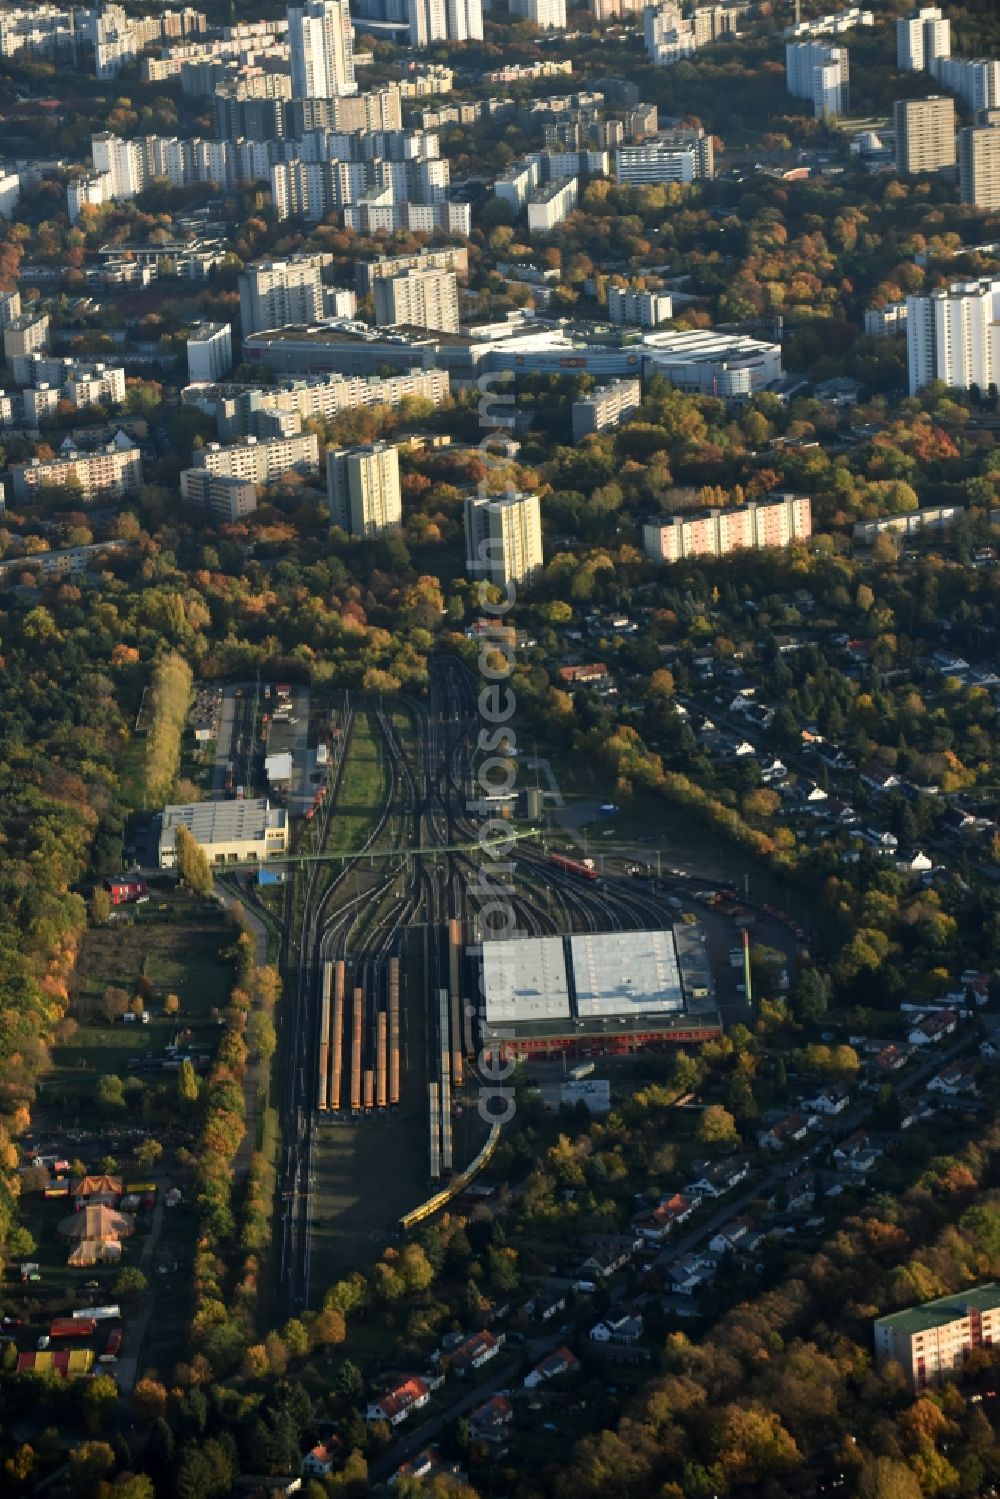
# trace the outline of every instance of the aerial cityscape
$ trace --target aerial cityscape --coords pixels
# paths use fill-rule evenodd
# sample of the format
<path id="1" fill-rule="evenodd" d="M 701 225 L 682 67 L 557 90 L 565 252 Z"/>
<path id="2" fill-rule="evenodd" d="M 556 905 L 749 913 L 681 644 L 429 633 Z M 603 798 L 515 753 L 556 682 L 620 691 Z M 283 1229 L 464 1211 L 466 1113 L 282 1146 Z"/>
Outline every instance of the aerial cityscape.
<path id="1" fill-rule="evenodd" d="M 997 1499 L 1000 1464 L 1000 15 L 989 1 L 821 9 L 813 0 L 270 0 L 269 4 L 0 0 L 0 1496 L 60 1499 L 421 1499 Z"/>

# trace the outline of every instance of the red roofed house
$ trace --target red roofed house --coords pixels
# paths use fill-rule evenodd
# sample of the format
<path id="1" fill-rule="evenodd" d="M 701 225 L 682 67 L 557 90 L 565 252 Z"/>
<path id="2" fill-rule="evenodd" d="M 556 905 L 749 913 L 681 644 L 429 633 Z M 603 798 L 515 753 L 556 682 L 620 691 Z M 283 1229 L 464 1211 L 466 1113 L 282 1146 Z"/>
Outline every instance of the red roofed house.
<path id="1" fill-rule="evenodd" d="M 664 1199 L 656 1207 L 636 1215 L 632 1221 L 632 1228 L 649 1243 L 659 1243 L 664 1239 L 674 1225 L 684 1222 L 694 1210 L 696 1203 L 694 1199 L 675 1192 L 671 1197 Z"/>
<path id="2" fill-rule="evenodd" d="M 499 1443 L 506 1439 L 506 1429 L 513 1421 L 513 1405 L 503 1394 L 497 1394 L 470 1413 L 469 1420 L 471 1429 L 476 1438 L 490 1443 Z"/>
<path id="3" fill-rule="evenodd" d="M 302 1458 L 301 1469 L 303 1475 L 319 1478 L 329 1476 L 332 1472 L 336 1454 L 336 1448 L 333 1442 L 319 1442 Z"/>
<path id="4" fill-rule="evenodd" d="M 477 1370 L 499 1353 L 504 1341 L 504 1334 L 497 1336 L 487 1330 L 483 1330 L 469 1337 L 455 1348 L 449 1357 L 449 1368 L 460 1377 L 465 1377 L 472 1371 Z"/>
<path id="5" fill-rule="evenodd" d="M 524 1388 L 534 1389 L 544 1382 L 566 1374 L 578 1372 L 580 1366 L 579 1361 L 569 1349 L 562 1345 L 538 1363 L 524 1379 Z"/>
<path id="6" fill-rule="evenodd" d="M 608 676 L 608 667 L 603 663 L 588 663 L 579 665 L 568 665 L 559 668 L 557 674 L 563 683 L 569 685 L 579 685 L 601 680 Z"/>
<path id="7" fill-rule="evenodd" d="M 428 1382 L 421 1377 L 410 1375 L 369 1405 L 364 1418 L 369 1421 L 385 1420 L 390 1426 L 396 1426 L 406 1420 L 412 1411 L 420 1409 L 429 1402 L 431 1392 Z"/>

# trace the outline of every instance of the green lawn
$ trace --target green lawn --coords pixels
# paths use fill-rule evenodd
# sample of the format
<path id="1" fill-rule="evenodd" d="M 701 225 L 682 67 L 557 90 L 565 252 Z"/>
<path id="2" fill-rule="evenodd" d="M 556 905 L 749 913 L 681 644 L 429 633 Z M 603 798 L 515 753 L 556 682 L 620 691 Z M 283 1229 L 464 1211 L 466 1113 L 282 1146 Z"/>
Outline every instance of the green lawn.
<path id="1" fill-rule="evenodd" d="M 54 1048 L 45 1088 L 61 1098 L 68 1094 L 81 1104 L 92 1095 L 97 1076 L 104 1074 L 126 1075 L 128 1059 L 149 1052 L 160 1054 L 179 1028 L 191 1028 L 193 1045 L 214 1049 L 218 1029 L 213 1012 L 224 1010 L 232 983 L 232 964 L 221 954 L 233 943 L 232 927 L 215 917 L 202 915 L 200 906 L 190 921 L 159 921 L 142 917 L 134 921 L 90 930 L 85 936 L 77 968 L 77 985 L 70 1013 L 79 1025 L 74 1035 Z M 94 1009 L 107 986 L 122 988 L 131 995 L 141 977 L 154 983 L 157 996 L 149 1002 L 150 1023 L 146 1025 L 108 1022 Z M 164 1015 L 163 1002 L 167 993 L 176 993 L 181 1003 L 176 1020 Z M 183 915 L 184 896 L 166 904 L 173 915 Z"/>

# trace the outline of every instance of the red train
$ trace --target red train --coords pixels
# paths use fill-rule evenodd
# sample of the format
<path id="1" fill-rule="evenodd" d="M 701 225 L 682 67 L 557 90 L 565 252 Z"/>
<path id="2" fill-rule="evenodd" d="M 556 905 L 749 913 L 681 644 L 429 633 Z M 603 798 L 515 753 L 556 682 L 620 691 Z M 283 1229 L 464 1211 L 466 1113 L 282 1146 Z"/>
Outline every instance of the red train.
<path id="1" fill-rule="evenodd" d="M 583 861 L 577 861 L 556 853 L 549 853 L 548 862 L 552 865 L 564 871 L 592 881 L 596 880 L 598 876 L 591 860 Z"/>

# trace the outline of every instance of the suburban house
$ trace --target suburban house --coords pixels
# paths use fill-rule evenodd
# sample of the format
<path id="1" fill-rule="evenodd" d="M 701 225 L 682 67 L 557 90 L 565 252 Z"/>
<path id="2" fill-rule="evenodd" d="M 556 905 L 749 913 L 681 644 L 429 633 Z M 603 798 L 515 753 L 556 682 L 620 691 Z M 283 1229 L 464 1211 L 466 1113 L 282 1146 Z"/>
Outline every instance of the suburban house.
<path id="1" fill-rule="evenodd" d="M 611 1316 L 597 1323 L 590 1331 L 588 1336 L 591 1341 L 599 1343 L 615 1343 L 632 1344 L 643 1334 L 643 1319 L 640 1313 L 633 1315 Z"/>
<path id="2" fill-rule="evenodd" d="M 663 1199 L 656 1207 L 636 1215 L 632 1220 L 632 1228 L 648 1243 L 660 1243 L 675 1225 L 682 1223 L 691 1216 L 697 1205 L 697 1199 L 675 1192 L 671 1197 Z"/>
<path id="3" fill-rule="evenodd" d="M 940 1092 L 948 1096 L 955 1096 L 965 1093 L 974 1093 L 978 1090 L 974 1073 L 969 1063 L 956 1060 L 948 1064 L 927 1082 L 928 1091 Z"/>
<path id="4" fill-rule="evenodd" d="M 137 877 L 123 876 L 105 879 L 104 887 L 110 898 L 111 905 L 115 906 L 136 902 L 148 896 L 149 888 L 146 881 Z"/>
<path id="5" fill-rule="evenodd" d="M 600 1241 L 593 1249 L 587 1259 L 583 1261 L 580 1268 L 584 1272 L 602 1279 L 606 1279 L 628 1264 L 637 1248 L 641 1246 L 641 1240 L 637 1238 L 628 1238 L 623 1236 Z"/>
<path id="6" fill-rule="evenodd" d="M 876 764 L 870 764 L 861 770 L 860 777 L 862 784 L 874 792 L 880 794 L 896 789 L 900 786 L 900 776 L 894 772 Z"/>
<path id="7" fill-rule="evenodd" d="M 784 1189 L 786 1210 L 793 1211 L 810 1208 L 815 1200 L 815 1177 L 811 1171 L 800 1173 L 789 1179 Z"/>
<path id="8" fill-rule="evenodd" d="M 566 1298 L 565 1293 L 552 1293 L 547 1295 L 538 1293 L 525 1306 L 526 1313 L 538 1321 L 547 1321 L 566 1309 Z"/>
<path id="9" fill-rule="evenodd" d="M 846 827 L 853 826 L 859 823 L 860 817 L 851 805 L 838 798 L 831 797 L 827 803 L 826 810 L 828 817 L 836 824 Z"/>
<path id="10" fill-rule="evenodd" d="M 322 1478 L 328 1476 L 332 1473 L 338 1447 L 334 1441 L 318 1442 L 302 1459 L 301 1470 L 303 1476 Z"/>
<path id="11" fill-rule="evenodd" d="M 411 1374 L 386 1391 L 368 1406 L 364 1416 L 367 1421 L 385 1421 L 391 1426 L 400 1425 L 414 1411 L 423 1408 L 430 1401 L 431 1387 L 429 1380 Z"/>
<path id="12" fill-rule="evenodd" d="M 995 1060 L 1000 1057 L 1000 1046 L 994 1041 L 990 1039 L 986 1039 L 980 1044 L 979 1051 L 980 1056 L 988 1060 Z"/>
<path id="13" fill-rule="evenodd" d="M 898 839 L 892 832 L 875 827 L 868 826 L 861 831 L 860 836 L 867 845 L 874 851 L 883 855 L 890 855 L 895 853 L 898 847 Z"/>
<path id="14" fill-rule="evenodd" d="M 809 1130 L 818 1120 L 797 1112 L 792 1112 L 770 1124 L 756 1135 L 759 1148 L 774 1150 L 780 1150 L 793 1143 L 799 1142 L 805 1138 Z"/>
<path id="15" fill-rule="evenodd" d="M 764 759 L 761 764 L 761 777 L 765 784 L 779 782 L 785 780 L 788 774 L 787 767 L 778 757 Z"/>
<path id="16" fill-rule="evenodd" d="M 907 1040 L 911 1045 L 922 1046 L 939 1043 L 946 1035 L 952 1034 L 956 1030 L 958 1019 L 957 1013 L 949 1008 L 932 1012 L 921 1016 L 908 1033 Z"/>
<path id="17" fill-rule="evenodd" d="M 840 1169 L 864 1175 L 872 1169 L 881 1153 L 873 1147 L 869 1135 L 863 1130 L 858 1130 L 834 1148 L 832 1155 L 836 1166 Z"/>
<path id="18" fill-rule="evenodd" d="M 823 1089 L 813 1097 L 800 1099 L 801 1107 L 815 1113 L 827 1116 L 835 1116 L 841 1114 L 850 1104 L 850 1094 L 847 1088 L 841 1085 L 834 1085 Z"/>
<path id="19" fill-rule="evenodd" d="M 533 1389 L 545 1382 L 578 1371 L 580 1367 L 579 1361 L 567 1347 L 561 1346 L 540 1361 L 525 1377 L 523 1383 L 525 1388 Z"/>
<path id="20" fill-rule="evenodd" d="M 507 1429 L 512 1422 L 514 1413 L 512 1403 L 503 1394 L 498 1393 L 471 1412 L 468 1419 L 474 1437 L 491 1444 L 499 1444 L 506 1439 Z"/>
<path id="21" fill-rule="evenodd" d="M 606 679 L 609 673 L 606 664 L 597 662 L 577 665 L 567 665 L 559 668 L 557 674 L 563 685 L 576 686 L 591 684 Z"/>
<path id="22" fill-rule="evenodd" d="M 729 1221 L 710 1239 L 708 1247 L 712 1253 L 721 1254 L 738 1251 L 752 1251 L 762 1242 L 764 1235 L 757 1227 L 753 1219 L 747 1216 L 741 1216 Z"/>
<path id="23" fill-rule="evenodd" d="M 695 1177 L 684 1189 L 686 1195 L 718 1197 L 731 1190 L 748 1176 L 750 1169 L 750 1159 L 745 1157 L 732 1157 L 725 1160 L 710 1164 L 706 1162 L 694 1163 Z"/>
<path id="24" fill-rule="evenodd" d="M 979 824 L 976 817 L 962 808 L 953 805 L 948 807 L 941 820 L 941 827 L 947 831 L 964 835 L 973 833 Z"/>
<path id="25" fill-rule="evenodd" d="M 684 1295 L 693 1295 L 700 1287 L 713 1279 L 716 1268 L 714 1260 L 702 1255 L 688 1254 L 679 1258 L 670 1269 L 670 1285 L 673 1292 Z"/>
<path id="26" fill-rule="evenodd" d="M 460 1377 L 466 1377 L 470 1372 L 480 1368 L 499 1353 L 504 1343 L 504 1334 L 495 1335 L 484 1329 L 467 1338 L 453 1350 L 449 1357 L 449 1369 Z"/>
<path id="27" fill-rule="evenodd" d="M 438 1477 L 464 1479 L 463 1471 L 458 1463 L 444 1458 L 437 1446 L 432 1445 L 423 1449 L 397 1469 L 387 1481 L 390 1486 L 394 1485 L 404 1478 L 420 1480 L 430 1480 Z"/>
<path id="28" fill-rule="evenodd" d="M 891 1073 L 901 1070 L 910 1059 L 912 1052 L 909 1046 L 903 1047 L 890 1042 L 877 1052 L 873 1060 L 876 1067 L 883 1073 Z"/>

